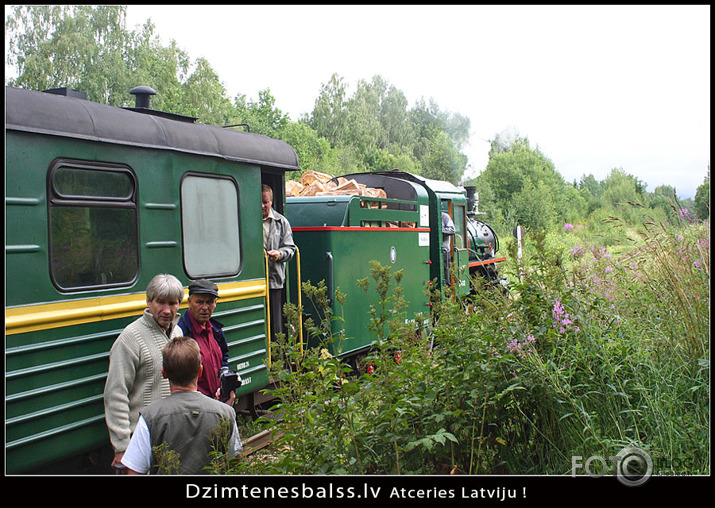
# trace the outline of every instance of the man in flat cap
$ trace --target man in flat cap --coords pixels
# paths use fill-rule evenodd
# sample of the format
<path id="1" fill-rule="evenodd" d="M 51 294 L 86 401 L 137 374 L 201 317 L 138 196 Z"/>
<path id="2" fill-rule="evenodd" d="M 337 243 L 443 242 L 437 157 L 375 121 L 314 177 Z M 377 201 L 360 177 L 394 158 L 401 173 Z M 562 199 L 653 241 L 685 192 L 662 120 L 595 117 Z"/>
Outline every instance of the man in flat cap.
<path id="1" fill-rule="evenodd" d="M 228 367 L 229 351 L 222 324 L 212 316 L 219 295 L 217 285 L 207 279 L 199 279 L 190 284 L 188 297 L 189 311 L 182 316 L 178 323 L 184 336 L 193 338 L 199 345 L 203 370 L 198 379 L 198 390 L 211 398 L 220 399 L 220 379 L 218 375 L 219 371 L 222 367 Z M 235 393 L 231 392 L 228 398 L 224 402 L 232 405 L 235 399 Z"/>

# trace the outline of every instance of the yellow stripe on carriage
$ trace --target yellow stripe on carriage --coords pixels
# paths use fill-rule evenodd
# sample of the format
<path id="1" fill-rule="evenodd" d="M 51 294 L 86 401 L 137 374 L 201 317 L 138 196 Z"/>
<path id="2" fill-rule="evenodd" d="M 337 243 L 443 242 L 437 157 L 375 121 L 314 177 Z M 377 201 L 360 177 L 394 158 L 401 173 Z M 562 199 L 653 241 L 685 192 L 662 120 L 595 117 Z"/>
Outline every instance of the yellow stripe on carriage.
<path id="1" fill-rule="evenodd" d="M 7 335 L 115 319 L 140 315 L 146 307 L 146 298 L 145 293 L 136 293 L 128 295 L 98 297 L 52 303 L 5 308 L 5 331 Z M 262 279 L 218 284 L 221 301 L 233 301 L 254 298 L 261 298 L 266 296 L 266 282 Z M 182 306 L 186 305 L 189 290 L 185 290 Z"/>

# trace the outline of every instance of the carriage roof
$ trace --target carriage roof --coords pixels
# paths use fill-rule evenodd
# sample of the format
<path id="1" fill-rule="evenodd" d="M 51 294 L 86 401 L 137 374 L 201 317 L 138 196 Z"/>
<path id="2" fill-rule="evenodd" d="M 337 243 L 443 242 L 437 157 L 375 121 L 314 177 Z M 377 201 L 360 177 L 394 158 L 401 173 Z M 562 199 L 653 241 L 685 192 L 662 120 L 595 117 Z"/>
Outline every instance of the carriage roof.
<path id="1" fill-rule="evenodd" d="M 288 171 L 300 170 L 298 159 L 294 149 L 285 142 L 257 134 L 197 123 L 188 122 L 97 103 L 84 99 L 10 87 L 6 87 L 6 131 L 12 130 L 157 149 L 178 151 L 271 167 Z"/>

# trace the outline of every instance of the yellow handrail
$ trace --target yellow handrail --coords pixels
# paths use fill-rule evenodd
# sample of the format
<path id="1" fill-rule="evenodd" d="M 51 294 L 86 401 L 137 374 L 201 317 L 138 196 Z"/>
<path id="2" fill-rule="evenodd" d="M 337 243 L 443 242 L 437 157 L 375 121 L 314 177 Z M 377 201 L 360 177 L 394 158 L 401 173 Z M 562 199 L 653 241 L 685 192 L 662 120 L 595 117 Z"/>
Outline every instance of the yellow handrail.
<path id="1" fill-rule="evenodd" d="M 271 344 L 271 330 L 272 332 L 271 323 L 270 298 L 270 283 L 267 252 L 264 248 L 265 273 L 266 279 L 266 291 L 265 295 L 266 299 L 266 331 L 267 345 L 268 365 L 269 371 L 272 365 Z"/>
<path id="2" fill-rule="evenodd" d="M 270 279 L 268 265 L 268 255 L 264 249 L 264 256 L 266 275 L 266 314 L 267 336 L 268 366 L 270 370 L 272 362 L 271 351 L 271 329 L 270 284 Z M 296 266 L 297 288 L 297 295 L 299 316 L 298 325 L 300 353 L 303 355 L 304 351 L 303 328 L 302 323 L 302 291 L 301 287 L 300 256 L 300 249 L 295 245 L 296 253 Z"/>

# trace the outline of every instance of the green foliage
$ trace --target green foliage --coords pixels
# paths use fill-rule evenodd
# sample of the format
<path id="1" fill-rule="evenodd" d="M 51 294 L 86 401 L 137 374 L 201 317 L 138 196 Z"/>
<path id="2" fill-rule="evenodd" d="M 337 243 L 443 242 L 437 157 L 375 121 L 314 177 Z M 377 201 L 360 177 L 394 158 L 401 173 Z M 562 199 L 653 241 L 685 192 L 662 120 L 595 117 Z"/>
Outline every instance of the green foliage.
<path id="1" fill-rule="evenodd" d="M 695 204 L 694 209 L 698 217 L 703 220 L 709 219 L 710 215 L 709 168 L 708 166 L 708 173 L 703 183 L 697 188 L 695 198 Z"/>
<path id="2" fill-rule="evenodd" d="M 487 168 L 477 177 L 475 184 L 480 194 L 480 208 L 508 211 L 508 215 L 504 219 L 513 223 L 512 227 L 519 224 L 530 230 L 545 230 L 561 222 L 580 216 L 587 204 L 572 187 L 567 185 L 554 167 L 553 163 L 537 149 L 532 149 L 527 139 L 517 137 L 507 146 L 503 140 L 493 144 Z M 482 189 L 488 190 L 483 194 Z"/>
<path id="3" fill-rule="evenodd" d="M 234 117 L 238 123 L 249 123 L 251 132 L 260 134 L 271 137 L 280 138 L 290 121 L 287 115 L 283 114 L 282 111 L 275 106 L 276 100 L 271 94 L 269 89 L 259 91 L 259 96 L 258 101 L 254 101 L 247 99 L 245 95 L 240 95 L 235 98 L 235 110 L 233 113 Z"/>
<path id="4" fill-rule="evenodd" d="M 165 442 L 152 447 L 152 452 L 157 464 L 159 474 L 172 475 L 179 474 L 180 468 L 180 457 L 178 453 L 170 448 L 168 443 Z"/>
<path id="5" fill-rule="evenodd" d="M 225 96 L 226 92 L 217 75 L 205 58 L 198 58 L 195 70 L 181 86 L 183 106 L 175 112 L 198 118 L 203 123 L 218 125 L 224 125 L 229 123 L 232 112 L 232 106 L 230 102 Z"/>
<path id="6" fill-rule="evenodd" d="M 344 172 L 398 169 L 458 183 L 465 169 L 467 159 L 460 151 L 468 139 L 470 122 L 465 116 L 440 111 L 437 105 L 432 101 L 427 105 L 423 99 L 409 109 L 404 93 L 379 76 L 374 76 L 371 81 L 359 80 L 354 94 L 349 97 L 347 85 L 342 78 L 334 74 L 328 83 L 322 86 L 313 110 L 305 122 L 321 136 L 328 140 L 333 148 L 340 152 L 341 167 Z"/>
<path id="7" fill-rule="evenodd" d="M 303 171 L 313 170 L 334 175 L 340 174 L 341 170 L 339 155 L 337 151 L 331 147 L 327 139 L 320 137 L 316 131 L 303 122 L 288 122 L 279 133 L 279 138 L 288 143 L 295 149 Z M 301 174 L 292 174 L 292 178 L 299 180 Z"/>
<path id="8" fill-rule="evenodd" d="M 286 433 L 274 453 L 276 459 L 241 466 L 254 473 L 333 474 L 571 474 L 571 456 L 614 455 L 629 444 L 647 449 L 664 474 L 709 474 L 709 225 L 684 222 L 676 226 L 651 223 L 641 230 L 615 216 L 611 220 L 634 238 L 630 243 L 612 248 L 587 243 L 583 226 L 529 234 L 520 271 L 513 260 L 505 270 L 512 280 L 510 295 L 482 289 L 468 300 L 437 299 L 431 336 L 424 336 L 404 325 L 399 287 L 388 268 L 373 262 L 371 276 L 358 282 L 363 289 L 375 283 L 381 299 L 370 309 L 376 348 L 360 362 L 357 372 L 321 348 L 290 357 L 295 367 L 283 377 L 285 383 L 276 393 L 282 401 L 278 408 L 285 421 L 278 427 Z"/>
<path id="9" fill-rule="evenodd" d="M 18 72 L 17 78 L 10 80 L 11 85 L 42 89 L 64 86 L 83 89 L 93 101 L 108 103 L 116 91 L 114 77 L 121 73 L 124 68 L 122 53 L 128 34 L 123 30 L 122 21 L 126 16 L 126 8 L 121 6 L 49 6 L 15 6 L 6 19 L 6 31 L 8 38 L 7 62 L 16 65 Z"/>
<path id="10" fill-rule="evenodd" d="M 593 238 L 601 238 L 605 245 L 614 245 L 619 242 L 619 232 L 612 229 L 612 217 L 619 216 L 638 231 L 643 231 L 642 224 L 650 221 L 675 225 L 686 215 L 691 218 L 709 216 L 709 207 L 705 203 L 709 198 L 709 186 L 702 187 L 699 201 L 681 200 L 671 186 L 658 186 L 653 193 L 647 192 L 647 185 L 621 168 L 614 168 L 605 180 L 599 182 L 591 175 L 584 175 L 578 183 L 567 184 L 556 170 L 552 162 L 537 149 L 532 149 L 527 139 L 520 138 L 514 130 L 497 134 L 493 142 L 488 166 L 473 182 L 480 197 L 480 210 L 484 212 L 491 226 L 504 238 L 518 224 L 530 231 L 554 230 L 564 223 L 582 223 Z M 701 211 L 693 213 L 698 205 Z"/>
<path id="11" fill-rule="evenodd" d="M 448 181 L 454 184 L 458 184 L 466 164 L 466 157 L 457 152 L 446 132 L 440 132 L 432 141 L 428 151 L 423 161 L 423 169 L 422 174 L 427 178 Z"/>

